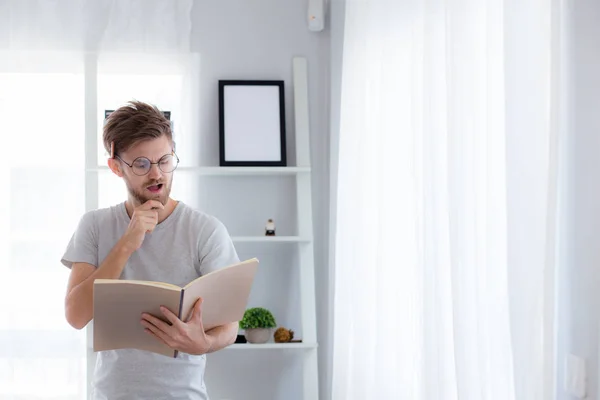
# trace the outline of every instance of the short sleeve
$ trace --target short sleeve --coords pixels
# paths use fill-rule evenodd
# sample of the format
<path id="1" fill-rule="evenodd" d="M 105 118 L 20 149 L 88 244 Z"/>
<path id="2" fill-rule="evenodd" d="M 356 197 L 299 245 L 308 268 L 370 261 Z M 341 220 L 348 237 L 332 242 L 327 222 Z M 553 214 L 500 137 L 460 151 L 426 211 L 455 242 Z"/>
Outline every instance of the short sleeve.
<path id="1" fill-rule="evenodd" d="M 76 229 L 69 242 L 61 260 L 62 264 L 70 269 L 75 262 L 83 262 L 98 267 L 98 249 L 97 232 L 96 219 L 93 212 L 88 212 L 82 216 Z"/>
<path id="2" fill-rule="evenodd" d="M 220 268 L 239 262 L 239 258 L 231 238 L 224 224 L 213 217 L 213 228 L 210 232 L 206 241 L 199 242 L 200 266 L 200 271 L 201 275 L 205 275 Z"/>

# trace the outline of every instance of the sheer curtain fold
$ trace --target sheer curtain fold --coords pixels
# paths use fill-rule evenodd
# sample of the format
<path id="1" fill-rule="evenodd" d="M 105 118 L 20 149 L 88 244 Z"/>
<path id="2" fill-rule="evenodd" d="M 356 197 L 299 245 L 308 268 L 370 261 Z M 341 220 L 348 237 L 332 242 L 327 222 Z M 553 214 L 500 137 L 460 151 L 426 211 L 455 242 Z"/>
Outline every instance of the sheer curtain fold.
<path id="1" fill-rule="evenodd" d="M 103 0 L 62 0 L 58 2 L 54 0 L 0 0 L 0 48 L 19 50 L 41 50 L 134 51 L 161 51 L 166 52 L 189 51 L 190 45 L 192 0 L 178 0 L 165 2 L 160 0 L 127 0 L 123 1 Z"/>
<path id="2" fill-rule="evenodd" d="M 5 165 L 0 170 L 0 178 L 5 185 L 4 195 L 0 197 L 0 299 L 3 312 L 0 321 L 0 398 L 8 400 L 39 400 L 46 399 L 81 400 L 86 398 L 88 376 L 86 371 L 93 361 L 86 346 L 85 331 L 77 331 L 68 325 L 64 316 L 64 299 L 69 270 L 60 264 L 62 253 L 81 216 L 86 210 L 86 168 L 95 167 L 85 146 L 86 140 L 98 140 L 98 164 L 105 165 L 106 157 L 101 147 L 100 135 L 104 110 L 113 109 L 134 98 L 151 102 L 172 112 L 176 137 L 183 146 L 191 141 L 197 128 L 194 97 L 197 90 L 197 61 L 189 48 L 191 27 L 190 16 L 192 0 L 161 1 L 157 0 L 132 1 L 84 0 L 0 0 L 0 113 Z M 122 200 L 123 189 L 102 176 L 98 181 L 99 207 L 115 199 Z M 90 104 L 97 104 L 98 131 L 90 131 L 87 111 Z M 96 87 L 86 86 L 86 82 L 97 82 Z M 184 160 L 196 159 L 184 153 Z"/>
<path id="3" fill-rule="evenodd" d="M 543 351 L 544 307 L 548 294 L 543 291 L 545 279 L 553 270 L 546 260 L 548 238 L 553 236 L 548 189 L 557 160 L 551 158 L 550 108 L 552 31 L 550 2 L 499 0 L 416 1 L 347 0 L 346 8 L 336 195 L 333 380 L 333 399 L 488 400 L 543 400 Z"/>

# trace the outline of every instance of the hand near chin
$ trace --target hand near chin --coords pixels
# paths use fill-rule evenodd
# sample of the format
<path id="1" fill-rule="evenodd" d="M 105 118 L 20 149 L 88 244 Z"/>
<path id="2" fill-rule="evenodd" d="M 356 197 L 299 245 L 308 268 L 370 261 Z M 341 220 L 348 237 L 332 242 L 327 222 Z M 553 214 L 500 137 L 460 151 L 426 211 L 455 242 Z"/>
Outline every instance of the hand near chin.
<path id="1" fill-rule="evenodd" d="M 136 250 L 140 248 L 143 242 L 146 233 L 152 232 L 158 223 L 158 209 L 165 209 L 161 202 L 154 200 L 149 200 L 139 206 L 134 208 L 132 216 L 128 227 L 122 239 L 132 250 Z"/>

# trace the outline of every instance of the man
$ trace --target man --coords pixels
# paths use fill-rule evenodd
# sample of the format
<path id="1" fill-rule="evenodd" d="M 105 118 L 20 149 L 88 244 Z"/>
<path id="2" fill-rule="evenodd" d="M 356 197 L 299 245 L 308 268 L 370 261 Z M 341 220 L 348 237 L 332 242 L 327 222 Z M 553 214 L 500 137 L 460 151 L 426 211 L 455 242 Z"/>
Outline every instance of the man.
<path id="1" fill-rule="evenodd" d="M 170 123 L 156 107 L 139 102 L 132 102 L 112 113 L 107 119 L 103 133 L 104 148 L 111 153 L 108 165 L 113 173 L 124 180 L 128 194 L 127 200 L 111 207 L 92 211 L 83 215 L 61 261 L 71 269 L 65 304 L 66 319 L 76 329 L 83 329 L 93 317 L 93 281 L 98 278 L 152 280 L 167 282 L 182 286 L 201 275 L 239 261 L 236 251 L 224 225 L 214 217 L 195 210 L 182 202 L 170 198 L 173 175 L 179 161 L 175 153 Z M 152 353 L 130 349 L 99 352 L 93 380 L 93 400 L 142 399 L 208 399 L 203 379 L 207 353 L 218 351 L 234 342 L 238 331 L 237 322 L 203 332 L 201 321 L 201 299 L 195 305 L 192 317 L 185 321 L 180 320 L 168 310 L 162 311 L 169 324 L 149 315 L 140 315 L 140 322 L 149 334 L 181 353 L 175 359 Z"/>

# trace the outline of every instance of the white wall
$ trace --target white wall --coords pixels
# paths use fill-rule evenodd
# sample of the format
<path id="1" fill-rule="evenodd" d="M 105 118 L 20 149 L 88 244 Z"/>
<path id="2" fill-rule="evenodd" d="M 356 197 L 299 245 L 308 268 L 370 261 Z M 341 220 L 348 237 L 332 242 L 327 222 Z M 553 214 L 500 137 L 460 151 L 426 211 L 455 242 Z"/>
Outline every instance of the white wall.
<path id="1" fill-rule="evenodd" d="M 598 399 L 600 393 L 598 385 L 598 331 L 600 299 L 600 60 L 600 2 L 593 0 L 572 1 L 564 1 L 567 45 L 565 55 L 568 92 L 564 94 L 563 103 L 566 107 L 567 118 L 565 162 L 564 169 L 566 186 L 561 205 L 563 213 L 561 235 L 563 243 L 561 247 L 560 265 L 557 278 L 558 294 L 558 357 L 557 400 L 575 399 L 564 390 L 564 365 L 566 354 L 571 353 L 586 359 L 588 374 L 588 399 Z"/>
<path id="2" fill-rule="evenodd" d="M 322 372 L 320 380 L 322 399 L 327 398 L 326 374 L 328 303 L 328 264 L 329 150 L 329 74 L 330 36 L 329 29 L 316 33 L 308 30 L 306 20 L 307 0 L 220 0 L 196 2 L 193 9 L 193 32 L 192 49 L 200 53 L 200 112 L 201 126 L 200 155 L 202 165 L 218 165 L 218 131 L 217 80 L 222 79 L 285 79 L 288 153 L 288 162 L 294 166 L 294 130 L 292 84 L 292 56 L 307 56 L 309 69 L 309 88 L 312 168 L 313 172 L 313 203 L 315 238 L 315 271 L 317 298 L 317 314 L 319 349 L 319 365 Z M 264 362 L 270 363 L 287 355 L 270 352 L 258 357 Z M 257 381 L 250 383 L 258 387 L 273 385 L 268 375 L 264 375 Z M 279 198 L 278 203 L 285 203 L 287 198 Z M 287 184 L 274 182 L 275 187 Z M 291 394 L 287 398 L 297 398 Z"/>

